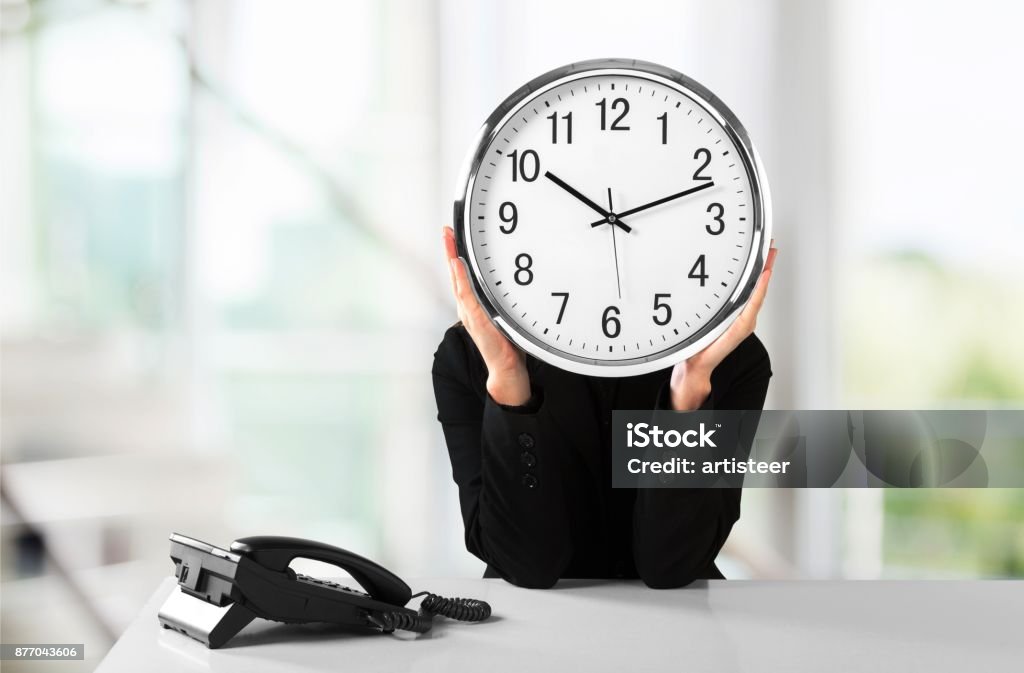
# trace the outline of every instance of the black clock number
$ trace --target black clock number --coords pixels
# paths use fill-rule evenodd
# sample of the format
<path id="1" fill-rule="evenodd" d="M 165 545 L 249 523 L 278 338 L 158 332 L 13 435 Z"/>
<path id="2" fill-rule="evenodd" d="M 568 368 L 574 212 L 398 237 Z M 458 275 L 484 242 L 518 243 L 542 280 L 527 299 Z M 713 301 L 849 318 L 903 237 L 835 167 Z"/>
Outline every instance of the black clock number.
<path id="1" fill-rule="evenodd" d="M 621 323 L 617 317 L 620 313 L 619 309 L 614 306 L 609 306 L 604 312 L 602 318 L 602 330 L 606 337 L 611 338 L 615 338 L 619 336 L 621 329 Z"/>
<path id="2" fill-rule="evenodd" d="M 535 151 L 527 149 L 520 154 L 519 150 L 516 150 L 507 155 L 512 161 L 513 166 L 512 177 L 512 182 L 517 182 L 521 176 L 525 182 L 531 182 L 537 179 L 539 172 L 539 157 Z"/>
<path id="3" fill-rule="evenodd" d="M 698 258 L 688 274 L 688 278 L 695 279 L 699 279 L 701 287 L 704 287 L 708 276 L 705 270 L 705 255 L 701 254 Z"/>
<path id="4" fill-rule="evenodd" d="M 515 259 L 516 270 L 514 274 L 514 279 L 517 284 L 525 286 L 533 282 L 534 274 L 531 268 L 533 261 L 531 256 L 526 253 L 520 253 Z"/>
<path id="5" fill-rule="evenodd" d="M 717 229 L 714 229 L 712 224 L 706 224 L 706 231 L 712 235 L 719 235 L 724 231 L 725 225 L 723 217 L 724 215 L 724 207 L 716 202 L 710 204 L 705 211 L 711 214 L 713 210 L 717 210 L 717 214 L 713 215 L 713 219 L 718 225 Z"/>
<path id="6" fill-rule="evenodd" d="M 706 181 L 712 180 L 713 179 L 709 176 L 702 175 L 702 173 L 709 165 L 711 161 L 711 154 L 709 150 L 705 148 L 699 148 L 694 154 L 693 159 L 702 161 L 701 165 L 697 168 L 693 175 L 693 180 Z"/>
<path id="7" fill-rule="evenodd" d="M 567 304 L 569 297 L 569 292 L 554 292 L 550 294 L 553 297 L 561 297 L 562 299 L 557 318 L 555 324 L 561 324 L 562 319 L 564 315 Z"/>
<path id="8" fill-rule="evenodd" d="M 619 124 L 629 112 L 629 101 L 623 98 L 615 98 L 610 107 L 612 112 L 615 112 L 617 108 L 621 107 L 622 111 L 611 124 L 609 128 L 606 123 L 607 103 L 606 97 L 594 105 L 601 107 L 601 130 L 626 131 L 630 130 L 629 126 Z"/>
<path id="9" fill-rule="evenodd" d="M 572 111 L 562 116 L 562 118 L 566 123 L 566 144 L 572 144 Z M 554 112 L 546 118 L 551 120 L 552 124 L 552 144 L 558 144 L 558 122 L 557 113 Z"/>
<path id="10" fill-rule="evenodd" d="M 671 307 L 660 300 L 671 298 L 671 294 L 666 293 L 664 294 L 655 294 L 653 309 L 655 312 L 652 316 L 653 321 L 656 325 L 663 326 L 667 325 L 672 320 L 672 312 Z M 659 317 L 658 311 L 664 309 L 663 317 Z"/>
<path id="11" fill-rule="evenodd" d="M 656 118 L 661 121 L 661 144 L 667 144 L 667 131 L 668 113 L 666 112 Z"/>
<path id="12" fill-rule="evenodd" d="M 507 201 L 502 203 L 499 209 L 499 217 L 502 221 L 511 225 L 507 228 L 501 224 L 499 227 L 501 232 L 505 234 L 511 234 L 517 228 L 518 218 L 517 207 L 513 202 Z"/>

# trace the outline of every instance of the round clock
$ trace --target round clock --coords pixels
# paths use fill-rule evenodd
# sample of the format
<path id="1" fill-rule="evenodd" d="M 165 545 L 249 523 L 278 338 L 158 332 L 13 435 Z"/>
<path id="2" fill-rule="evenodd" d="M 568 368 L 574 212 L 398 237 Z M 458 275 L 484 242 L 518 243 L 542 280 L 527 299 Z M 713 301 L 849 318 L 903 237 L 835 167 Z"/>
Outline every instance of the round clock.
<path id="1" fill-rule="evenodd" d="M 455 203 L 456 242 L 459 255 L 468 261 L 476 295 L 499 329 L 520 348 L 547 363 L 577 373 L 600 376 L 632 376 L 671 366 L 707 346 L 733 322 L 749 297 L 765 262 L 770 239 L 770 199 L 762 165 L 743 127 L 727 107 L 706 88 L 676 71 L 651 63 L 618 59 L 586 61 L 559 68 L 530 82 L 506 99 L 486 121 L 466 162 Z"/>

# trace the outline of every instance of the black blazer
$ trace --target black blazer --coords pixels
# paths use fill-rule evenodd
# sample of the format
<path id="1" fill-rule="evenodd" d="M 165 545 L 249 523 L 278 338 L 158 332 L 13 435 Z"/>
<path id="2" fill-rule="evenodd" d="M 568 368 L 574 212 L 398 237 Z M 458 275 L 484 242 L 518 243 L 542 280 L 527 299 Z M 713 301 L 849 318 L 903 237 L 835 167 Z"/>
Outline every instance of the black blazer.
<path id="1" fill-rule="evenodd" d="M 669 408 L 669 369 L 639 376 L 615 379 L 583 376 L 564 371 L 526 356 L 533 396 L 524 407 L 505 407 L 495 402 L 486 391 L 487 370 L 477 349 L 461 323 L 448 329 L 434 356 L 432 375 L 437 406 L 459 494 L 467 549 L 489 565 L 484 577 L 499 576 L 521 587 L 547 588 L 561 578 L 639 578 L 653 588 L 683 587 L 695 579 L 723 577 L 713 562 L 740 515 L 741 489 L 611 489 L 611 410 Z M 715 369 L 712 375 L 712 392 L 703 409 L 762 409 L 771 373 L 769 356 L 757 336 L 751 335 Z"/>

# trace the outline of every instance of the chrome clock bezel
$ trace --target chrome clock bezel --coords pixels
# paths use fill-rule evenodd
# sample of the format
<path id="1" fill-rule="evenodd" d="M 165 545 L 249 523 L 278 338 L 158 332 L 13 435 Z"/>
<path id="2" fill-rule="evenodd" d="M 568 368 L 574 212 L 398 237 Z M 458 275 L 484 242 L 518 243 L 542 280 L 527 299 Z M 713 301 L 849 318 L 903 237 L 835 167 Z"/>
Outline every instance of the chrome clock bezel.
<path id="1" fill-rule="evenodd" d="M 550 71 L 532 80 L 505 99 L 486 120 L 478 132 L 461 171 L 454 206 L 454 227 L 458 255 L 469 262 L 473 289 L 481 305 L 501 332 L 522 350 L 551 365 L 579 374 L 603 377 L 622 377 L 639 375 L 670 367 L 705 348 L 722 334 L 737 318 L 751 295 L 765 263 L 771 239 L 771 206 L 769 189 L 762 163 L 744 127 L 728 107 L 704 86 L 675 70 L 645 61 L 626 59 L 596 59 L 570 64 Z M 750 254 L 735 288 L 721 309 L 698 331 L 667 349 L 642 357 L 614 360 L 583 357 L 557 349 L 534 338 L 503 310 L 483 280 L 483 275 L 471 250 L 468 208 L 477 177 L 487 152 L 500 129 L 527 102 L 562 84 L 580 79 L 604 75 L 619 75 L 643 78 L 672 89 L 692 100 L 711 115 L 722 126 L 740 154 L 750 184 L 753 210 L 753 236 Z"/>

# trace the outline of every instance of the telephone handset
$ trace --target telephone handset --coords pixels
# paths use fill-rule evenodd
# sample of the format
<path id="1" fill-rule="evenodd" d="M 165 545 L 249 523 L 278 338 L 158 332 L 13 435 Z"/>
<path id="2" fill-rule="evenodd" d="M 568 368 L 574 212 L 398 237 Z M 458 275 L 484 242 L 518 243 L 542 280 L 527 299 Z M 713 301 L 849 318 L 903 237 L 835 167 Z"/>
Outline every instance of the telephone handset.
<path id="1" fill-rule="evenodd" d="M 397 629 L 422 633 L 428 631 L 435 615 L 466 621 L 481 621 L 490 617 L 490 606 L 484 602 L 470 599 L 446 598 L 423 592 L 414 596 L 407 584 L 388 570 L 352 552 L 326 544 L 292 537 L 258 536 L 237 539 L 227 550 L 176 533 L 169 536 L 178 586 L 162 607 L 158 616 L 161 626 L 183 632 L 212 648 L 219 648 L 256 617 L 289 623 L 327 622 L 352 627 L 369 627 L 388 634 Z M 331 582 L 295 573 L 288 565 L 296 558 L 305 558 L 330 564 L 347 571 L 365 591 L 359 591 Z M 410 599 L 423 595 L 418 611 L 405 606 Z"/>
<path id="2" fill-rule="evenodd" d="M 289 565 L 295 558 L 304 558 L 323 562 L 345 570 L 374 598 L 393 605 L 404 605 L 410 600 L 412 592 L 406 583 L 389 571 L 373 562 L 352 552 L 330 545 L 300 538 L 271 536 L 252 536 L 235 540 L 230 546 L 231 551 L 244 555 L 266 568 L 277 571 L 287 571 Z"/>

